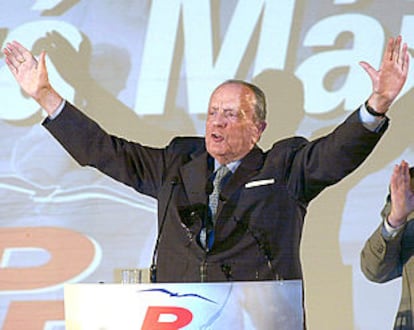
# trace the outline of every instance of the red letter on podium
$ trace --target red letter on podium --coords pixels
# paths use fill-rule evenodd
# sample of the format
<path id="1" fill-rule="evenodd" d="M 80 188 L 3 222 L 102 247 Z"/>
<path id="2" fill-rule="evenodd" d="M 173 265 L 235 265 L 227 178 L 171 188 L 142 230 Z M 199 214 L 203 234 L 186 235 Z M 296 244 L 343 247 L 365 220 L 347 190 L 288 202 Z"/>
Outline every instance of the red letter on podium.
<path id="1" fill-rule="evenodd" d="M 155 330 L 153 329 L 162 330 L 177 330 L 183 328 L 191 322 L 193 317 L 191 311 L 184 308 L 178 307 L 152 306 L 148 308 L 141 330 Z M 177 318 L 172 322 L 163 322 L 159 320 L 162 315 L 172 315 Z"/>

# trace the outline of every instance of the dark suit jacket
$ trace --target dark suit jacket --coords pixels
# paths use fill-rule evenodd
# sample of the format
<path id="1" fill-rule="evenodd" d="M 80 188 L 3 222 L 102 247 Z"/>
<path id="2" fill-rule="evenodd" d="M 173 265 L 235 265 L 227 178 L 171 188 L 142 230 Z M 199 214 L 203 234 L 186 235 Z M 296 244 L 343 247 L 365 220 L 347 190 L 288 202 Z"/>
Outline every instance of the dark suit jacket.
<path id="1" fill-rule="evenodd" d="M 362 271 L 369 280 L 379 283 L 387 282 L 402 276 L 402 290 L 399 308 L 395 320 L 394 329 L 405 330 L 410 330 L 414 329 L 414 305 L 412 301 L 414 297 L 414 285 L 413 287 L 414 276 L 414 213 L 412 213 L 403 229 L 394 237 L 386 241 L 382 234 L 382 222 L 380 225 L 369 238 L 365 244 L 361 252 L 361 267 Z M 387 202 L 382 211 L 383 222 L 388 217 L 391 209 L 390 199 L 388 197 Z"/>
<path id="2" fill-rule="evenodd" d="M 301 279 L 300 244 L 304 219 L 309 202 L 326 187 L 337 182 L 351 172 L 366 159 L 380 138 L 388 122 L 378 134 L 367 130 L 360 121 L 358 111 L 355 112 L 329 135 L 312 142 L 300 137 L 294 137 L 275 143 L 271 149 L 265 152 L 256 147 L 245 157 L 222 191 L 217 213 L 218 219 L 216 224 L 214 245 L 208 253 L 197 244 L 197 236 L 205 219 L 208 196 L 206 189 L 212 169 L 212 160 L 206 151 L 204 137 L 180 137 L 173 139 L 166 148 L 150 148 L 109 135 L 96 124 L 67 102 L 62 113 L 52 121 L 46 120 L 43 124 L 80 164 L 92 166 L 141 193 L 154 197 L 158 200 L 158 225 L 161 232 L 157 261 L 159 282 L 198 282 L 201 278 L 200 268 L 206 269 L 208 281 L 244 280 Z"/>

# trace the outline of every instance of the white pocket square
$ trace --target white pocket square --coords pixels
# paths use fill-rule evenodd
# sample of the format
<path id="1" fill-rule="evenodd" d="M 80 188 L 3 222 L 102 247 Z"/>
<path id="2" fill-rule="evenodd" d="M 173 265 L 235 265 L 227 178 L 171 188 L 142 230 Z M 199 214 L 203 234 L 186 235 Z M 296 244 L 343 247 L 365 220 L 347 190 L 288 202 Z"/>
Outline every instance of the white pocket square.
<path id="1" fill-rule="evenodd" d="M 254 181 L 249 182 L 245 184 L 245 188 L 250 188 L 265 185 L 273 184 L 275 183 L 275 179 L 273 178 L 269 179 L 266 179 Z"/>

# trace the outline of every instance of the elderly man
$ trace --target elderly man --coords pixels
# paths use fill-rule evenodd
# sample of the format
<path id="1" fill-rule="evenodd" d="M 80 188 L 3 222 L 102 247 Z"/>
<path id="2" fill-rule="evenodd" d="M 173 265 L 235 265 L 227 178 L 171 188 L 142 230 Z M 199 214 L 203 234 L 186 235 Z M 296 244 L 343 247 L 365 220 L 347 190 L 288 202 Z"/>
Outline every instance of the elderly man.
<path id="1" fill-rule="evenodd" d="M 9 68 L 23 90 L 37 101 L 50 116 L 42 123 L 73 157 L 82 165 L 92 166 L 113 178 L 158 201 L 158 233 L 152 267 L 152 280 L 160 282 L 181 282 L 246 280 L 302 279 L 299 248 L 307 206 L 324 188 L 337 182 L 357 168 L 371 152 L 389 125 L 385 115 L 406 81 L 409 63 L 407 45 L 399 38 L 389 40 L 379 71 L 364 62 L 360 63 L 372 80 L 373 90 L 366 102 L 354 112 L 330 134 L 312 142 L 299 136 L 276 142 L 269 151 L 262 151 L 257 144 L 265 128 L 266 102 L 262 91 L 252 84 L 237 80 L 226 81 L 214 90 L 209 102 L 205 137 L 176 137 L 164 148 L 151 148 L 110 135 L 70 103 L 64 100 L 49 83 L 43 51 L 38 60 L 18 42 L 8 43 L 3 51 Z"/>

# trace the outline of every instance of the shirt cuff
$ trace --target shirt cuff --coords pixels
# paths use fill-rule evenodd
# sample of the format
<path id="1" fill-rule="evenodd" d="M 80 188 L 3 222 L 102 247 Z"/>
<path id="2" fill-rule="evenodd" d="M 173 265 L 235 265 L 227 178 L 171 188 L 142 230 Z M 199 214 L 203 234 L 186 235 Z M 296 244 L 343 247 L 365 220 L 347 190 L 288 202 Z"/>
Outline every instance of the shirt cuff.
<path id="1" fill-rule="evenodd" d="M 58 107 L 52 114 L 47 117 L 51 120 L 52 120 L 56 118 L 62 111 L 66 103 L 66 100 L 62 100 L 62 101 Z"/>
<path id="2" fill-rule="evenodd" d="M 359 112 L 360 118 L 364 126 L 365 127 L 369 130 L 373 132 L 378 132 L 387 120 L 385 116 L 384 117 L 380 116 L 374 116 L 368 112 L 365 106 L 365 104 L 362 104 Z"/>
<path id="3" fill-rule="evenodd" d="M 396 236 L 402 229 L 404 226 L 404 224 L 403 224 L 396 228 L 391 226 L 388 222 L 386 217 L 385 216 L 383 223 L 382 230 L 382 234 L 385 240 L 390 240 Z"/>

